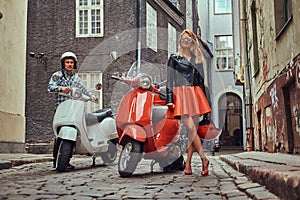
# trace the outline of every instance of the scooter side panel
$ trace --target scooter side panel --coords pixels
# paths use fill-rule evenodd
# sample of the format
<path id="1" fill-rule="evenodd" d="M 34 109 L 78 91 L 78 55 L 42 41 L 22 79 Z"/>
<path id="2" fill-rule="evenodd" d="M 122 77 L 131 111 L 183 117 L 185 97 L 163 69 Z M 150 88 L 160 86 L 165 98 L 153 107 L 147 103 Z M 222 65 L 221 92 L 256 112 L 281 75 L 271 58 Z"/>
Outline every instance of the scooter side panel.
<path id="1" fill-rule="evenodd" d="M 111 117 L 107 117 L 109 118 L 105 118 L 100 124 L 100 128 L 104 134 L 107 138 L 109 140 L 114 139 L 118 137 L 116 126 L 115 119 Z"/>
<path id="2" fill-rule="evenodd" d="M 162 148 L 166 145 L 174 142 L 178 140 L 180 133 L 180 125 L 177 119 L 169 119 L 167 120 L 166 120 L 164 125 L 160 131 L 155 135 L 155 142 L 158 149 L 161 148 Z"/>

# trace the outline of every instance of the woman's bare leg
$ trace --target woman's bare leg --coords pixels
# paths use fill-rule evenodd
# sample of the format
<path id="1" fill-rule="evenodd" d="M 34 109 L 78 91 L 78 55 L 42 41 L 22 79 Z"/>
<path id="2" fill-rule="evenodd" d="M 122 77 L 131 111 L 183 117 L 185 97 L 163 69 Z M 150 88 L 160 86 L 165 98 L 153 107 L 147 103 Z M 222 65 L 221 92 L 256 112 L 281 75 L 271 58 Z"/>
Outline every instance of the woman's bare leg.
<path id="1" fill-rule="evenodd" d="M 202 160 L 202 162 L 203 166 L 207 166 L 209 162 L 204 153 L 200 138 L 197 134 L 197 130 L 196 128 L 194 119 L 192 117 L 185 115 L 187 116 L 182 116 L 182 121 L 187 130 L 188 134 L 188 151 L 186 163 L 186 169 L 191 169 L 191 162 L 193 153 L 195 148 Z"/>

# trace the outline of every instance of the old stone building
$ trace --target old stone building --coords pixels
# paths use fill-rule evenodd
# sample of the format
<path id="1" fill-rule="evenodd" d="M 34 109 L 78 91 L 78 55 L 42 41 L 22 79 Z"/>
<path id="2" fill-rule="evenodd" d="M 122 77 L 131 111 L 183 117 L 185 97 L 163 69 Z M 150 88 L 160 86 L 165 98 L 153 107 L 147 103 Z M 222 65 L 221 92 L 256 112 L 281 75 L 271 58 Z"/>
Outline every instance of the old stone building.
<path id="1" fill-rule="evenodd" d="M 247 145 L 252 149 L 262 151 L 275 152 L 296 153 L 300 152 L 300 122 L 299 118 L 300 94 L 300 67 L 299 58 L 300 48 L 299 44 L 300 40 L 300 31 L 299 27 L 300 11 L 300 1 L 296 0 L 287 1 L 283 0 L 270 1 L 258 0 L 249 1 L 241 0 L 241 34 L 243 38 L 241 42 L 244 50 L 241 55 L 241 70 L 244 72 L 240 79 L 244 80 L 244 85 L 246 97 L 247 115 Z"/>
<path id="2" fill-rule="evenodd" d="M 114 95 L 116 82 L 110 78 L 112 74 L 123 74 L 133 62 L 137 61 L 165 66 L 169 54 L 176 51 L 178 35 L 188 24 L 195 32 L 197 27 L 193 19 L 197 19 L 197 12 L 192 11 L 187 14 L 186 0 L 152 0 L 138 1 L 113 0 L 109 1 L 97 0 L 51 1 L 29 0 L 28 5 L 27 59 L 26 82 L 26 143 L 48 142 L 53 140 L 52 123 L 55 104 L 54 95 L 47 92 L 47 87 L 51 74 L 60 69 L 59 60 L 62 53 L 66 51 L 72 51 L 76 53 L 78 60 L 79 75 L 87 86 L 94 91 L 100 100 L 100 104 L 91 104 L 86 106 L 89 111 L 106 107 L 112 107 L 115 111 L 119 103 L 113 101 L 112 96 Z M 102 83 L 102 90 L 98 91 L 93 88 L 96 83 Z M 195 0 L 188 2 L 195 6 Z"/>

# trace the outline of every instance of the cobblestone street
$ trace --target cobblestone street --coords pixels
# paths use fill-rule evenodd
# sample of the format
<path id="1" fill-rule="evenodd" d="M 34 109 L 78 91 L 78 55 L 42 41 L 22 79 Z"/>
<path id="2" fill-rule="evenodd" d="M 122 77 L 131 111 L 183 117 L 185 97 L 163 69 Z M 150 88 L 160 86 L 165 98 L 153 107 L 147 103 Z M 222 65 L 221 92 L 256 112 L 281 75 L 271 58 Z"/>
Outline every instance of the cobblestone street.
<path id="1" fill-rule="evenodd" d="M 100 157 L 97 161 L 95 168 L 90 167 L 92 160 L 90 157 L 86 158 L 78 157 L 73 158 L 71 162 L 75 167 L 75 170 L 63 173 L 58 173 L 51 170 L 51 162 L 37 163 L 23 165 L 0 171 L 0 186 L 1 188 L 0 199 L 103 199 L 215 199 L 278 199 L 276 196 L 270 193 L 263 187 L 256 183 L 252 183 L 245 175 L 238 172 L 224 162 L 220 160 L 218 156 L 208 156 L 211 162 L 209 176 L 204 177 L 200 176 L 201 162 L 196 155 L 193 158 L 193 174 L 189 176 L 183 174 L 183 172 L 166 173 L 162 173 L 156 164 L 153 173 L 150 172 L 150 160 L 142 160 L 132 177 L 128 178 L 121 178 L 118 173 L 117 168 L 117 160 L 111 165 L 104 166 Z"/>

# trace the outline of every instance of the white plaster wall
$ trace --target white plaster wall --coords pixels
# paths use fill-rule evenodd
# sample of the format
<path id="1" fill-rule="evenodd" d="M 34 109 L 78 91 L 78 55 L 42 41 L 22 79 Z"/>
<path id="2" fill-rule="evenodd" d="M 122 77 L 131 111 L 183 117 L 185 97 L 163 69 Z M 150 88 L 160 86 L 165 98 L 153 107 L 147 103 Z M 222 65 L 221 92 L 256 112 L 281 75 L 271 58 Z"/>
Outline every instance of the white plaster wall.
<path id="1" fill-rule="evenodd" d="M 0 12 L 4 15 L 0 20 L 0 86 L 1 90 L 0 97 L 0 142 L 8 142 L 25 143 L 25 92 L 26 60 L 26 41 L 27 7 L 27 0 L 0 0 Z"/>

